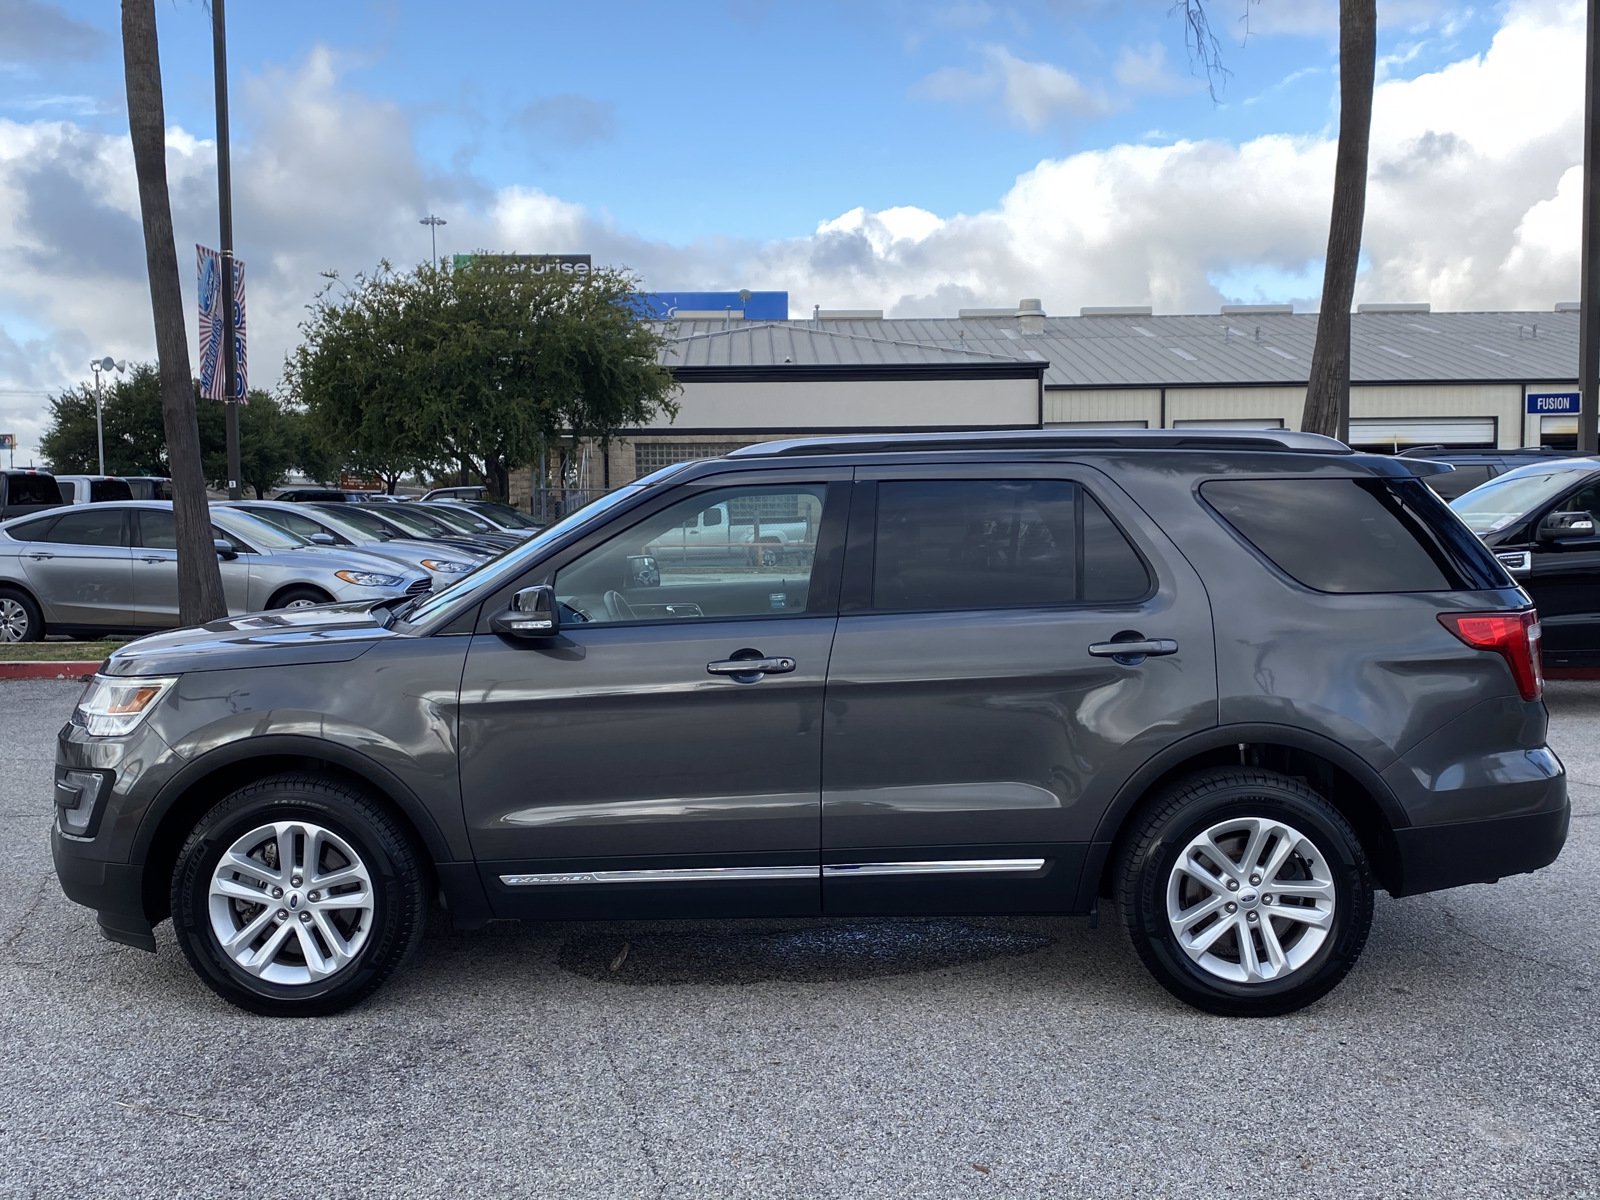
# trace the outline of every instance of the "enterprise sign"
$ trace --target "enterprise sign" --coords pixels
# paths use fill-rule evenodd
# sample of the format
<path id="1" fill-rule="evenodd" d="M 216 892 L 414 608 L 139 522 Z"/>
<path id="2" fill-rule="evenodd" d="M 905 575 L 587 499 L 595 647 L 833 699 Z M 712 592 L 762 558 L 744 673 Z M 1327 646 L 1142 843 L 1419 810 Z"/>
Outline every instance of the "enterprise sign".
<path id="1" fill-rule="evenodd" d="M 534 274 L 559 274 L 577 277 L 587 276 L 593 271 L 590 254 L 478 254 L 453 254 L 453 269 L 460 270 L 479 264 L 501 268 L 514 268 Z"/>
<path id="2" fill-rule="evenodd" d="M 1559 392 L 1527 392 L 1526 397 L 1526 413 L 1530 415 L 1575 415 L 1581 412 L 1580 394 L 1577 390 Z"/>

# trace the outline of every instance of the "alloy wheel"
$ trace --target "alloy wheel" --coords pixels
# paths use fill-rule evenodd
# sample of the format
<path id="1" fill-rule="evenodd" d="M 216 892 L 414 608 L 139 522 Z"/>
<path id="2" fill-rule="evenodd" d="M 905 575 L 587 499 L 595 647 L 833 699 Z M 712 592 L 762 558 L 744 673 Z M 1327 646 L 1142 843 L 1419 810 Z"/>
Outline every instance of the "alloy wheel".
<path id="1" fill-rule="evenodd" d="M 20 602 L 10 597 L 0 597 L 0 642 L 13 643 L 25 641 L 30 630 L 30 618 L 26 610 Z"/>
<path id="2" fill-rule="evenodd" d="M 242 970 L 271 984 L 304 985 L 325 980 L 356 960 L 373 929 L 374 887 L 369 870 L 349 843 L 325 827 L 305 821 L 279 821 L 259 826 L 240 837 L 223 853 L 211 875 L 208 907 L 211 929 L 222 951 Z"/>
<path id="3" fill-rule="evenodd" d="M 1186 845 L 1170 870 L 1166 892 L 1167 915 L 1175 942 L 1201 970 L 1221 980 L 1238 984 L 1260 984 L 1282 979 L 1307 965 L 1326 941 L 1333 927 L 1336 893 L 1328 857 L 1303 833 L 1282 821 L 1253 817 L 1224 820 L 1207 828 Z"/>

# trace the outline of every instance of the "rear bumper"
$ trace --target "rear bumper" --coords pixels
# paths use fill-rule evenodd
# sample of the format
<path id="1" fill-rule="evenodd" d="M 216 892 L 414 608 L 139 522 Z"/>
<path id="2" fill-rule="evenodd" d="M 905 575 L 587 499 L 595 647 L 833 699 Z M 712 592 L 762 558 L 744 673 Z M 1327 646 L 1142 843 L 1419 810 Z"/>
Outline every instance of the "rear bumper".
<path id="1" fill-rule="evenodd" d="M 1571 819 L 1564 779 L 1558 779 L 1559 805 L 1544 812 L 1395 830 L 1399 876 L 1393 895 L 1412 895 L 1473 883 L 1493 882 L 1503 877 L 1535 871 L 1556 860 L 1564 844 Z"/>

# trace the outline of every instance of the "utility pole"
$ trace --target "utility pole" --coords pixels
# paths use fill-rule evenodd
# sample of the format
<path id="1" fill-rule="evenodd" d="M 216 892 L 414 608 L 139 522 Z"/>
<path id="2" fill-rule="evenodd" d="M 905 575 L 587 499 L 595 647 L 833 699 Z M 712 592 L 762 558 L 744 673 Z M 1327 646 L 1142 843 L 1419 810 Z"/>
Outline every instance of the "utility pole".
<path id="1" fill-rule="evenodd" d="M 223 279 L 223 357 L 226 427 L 226 444 L 229 499 L 241 499 L 240 478 L 241 474 L 235 317 L 237 293 L 235 275 L 231 203 L 231 170 L 229 140 L 227 69 L 225 24 L 225 0 L 211 0 L 213 23 L 220 251 Z"/>
<path id="2" fill-rule="evenodd" d="M 1600 0 L 1589 0 L 1587 23 L 1586 80 L 1584 120 L 1584 163 L 1579 375 L 1580 389 L 1580 412 L 1578 422 L 1578 453 L 1593 456 L 1600 451 L 1600 346 L 1600 273 L 1595 260 L 1600 251 L 1600 193 L 1594 177 L 1600 166 L 1600 121 L 1595 110 L 1600 98 L 1594 73 L 1600 68 Z"/>
<path id="3" fill-rule="evenodd" d="M 430 236 L 432 260 L 436 267 L 438 263 L 437 245 L 436 240 L 438 227 L 448 224 L 446 220 L 430 213 L 427 217 L 419 220 L 419 224 L 430 226 Z"/>

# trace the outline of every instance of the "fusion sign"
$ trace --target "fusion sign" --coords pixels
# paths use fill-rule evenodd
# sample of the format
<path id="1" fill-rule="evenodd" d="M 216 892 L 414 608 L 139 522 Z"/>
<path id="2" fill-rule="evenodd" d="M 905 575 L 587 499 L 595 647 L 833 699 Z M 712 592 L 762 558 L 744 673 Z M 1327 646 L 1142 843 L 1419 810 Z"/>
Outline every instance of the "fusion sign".
<path id="1" fill-rule="evenodd" d="M 1581 412 L 1580 392 L 1576 391 L 1561 391 L 1559 392 L 1527 392 L 1526 397 L 1526 413 L 1530 415 L 1575 415 Z"/>

